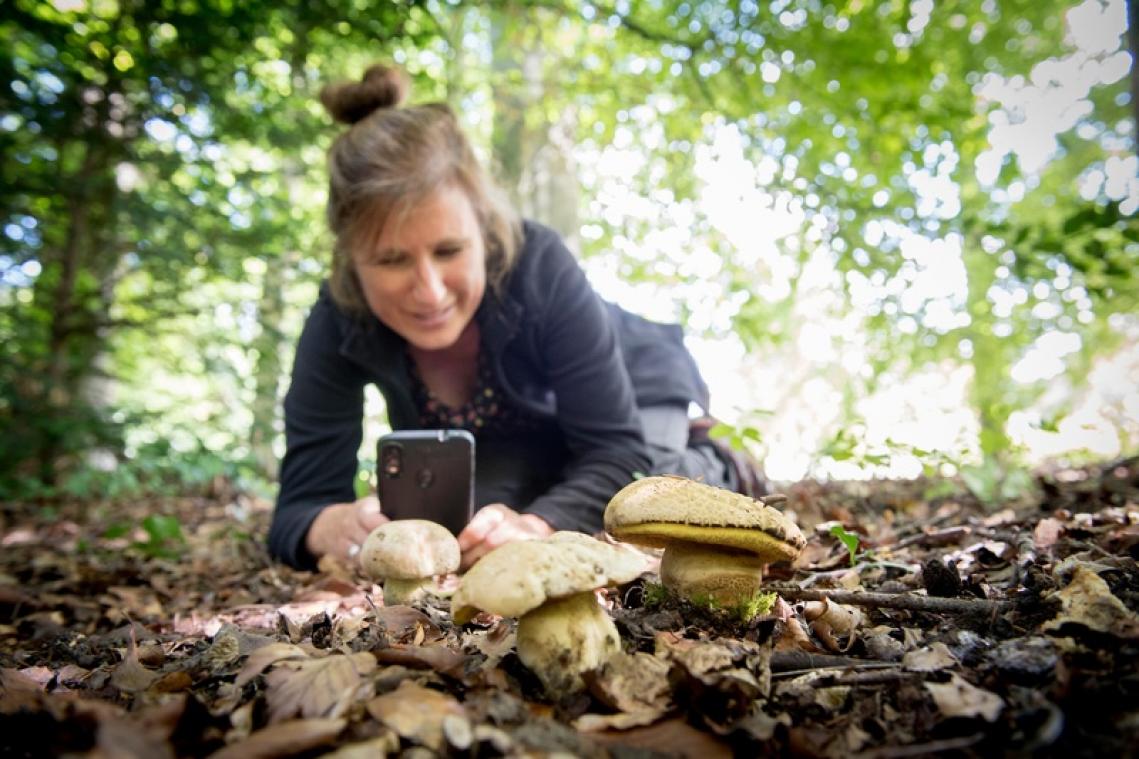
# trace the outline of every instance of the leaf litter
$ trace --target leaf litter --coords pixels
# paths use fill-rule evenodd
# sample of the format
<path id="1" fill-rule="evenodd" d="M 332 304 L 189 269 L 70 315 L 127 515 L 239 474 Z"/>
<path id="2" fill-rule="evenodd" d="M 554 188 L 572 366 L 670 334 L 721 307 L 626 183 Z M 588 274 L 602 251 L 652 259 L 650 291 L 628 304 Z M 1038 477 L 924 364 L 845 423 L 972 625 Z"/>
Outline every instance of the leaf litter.
<path id="1" fill-rule="evenodd" d="M 811 539 L 794 566 L 771 566 L 767 586 L 779 594 L 771 608 L 752 619 L 671 599 L 650 575 L 603 595 L 625 649 L 586 677 L 587 692 L 551 701 L 515 654 L 514 622 L 484 615 L 461 627 L 452 625 L 447 599 L 429 599 L 414 607 L 383 606 L 378 588 L 345 565 L 325 560 L 317 572 L 300 572 L 272 563 L 255 535 L 264 534 L 271 506 L 244 495 L 107 503 L 5 504 L 0 519 L 0 752 L 6 755 L 238 757 L 433 755 L 715 756 L 746 755 L 868 756 L 1029 754 L 1126 755 L 1139 740 L 1139 460 L 1052 471 L 1038 476 L 1036 494 L 994 511 L 984 509 L 964 488 L 945 482 L 799 483 L 786 489 L 786 505 Z M 175 553 L 143 550 L 115 525 L 144 523 L 152 515 L 182 529 Z"/>

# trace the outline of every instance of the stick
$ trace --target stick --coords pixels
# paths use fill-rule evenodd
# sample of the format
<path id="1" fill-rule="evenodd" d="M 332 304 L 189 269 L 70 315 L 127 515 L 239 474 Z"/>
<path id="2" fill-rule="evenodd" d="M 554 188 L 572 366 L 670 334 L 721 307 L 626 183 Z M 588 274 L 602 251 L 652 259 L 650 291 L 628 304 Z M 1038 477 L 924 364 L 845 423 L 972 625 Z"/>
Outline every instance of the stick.
<path id="1" fill-rule="evenodd" d="M 880 608 L 902 609 L 938 613 L 991 613 L 1013 607 L 1014 602 L 1010 600 L 968 599 L 946 598 L 922 596 L 906 593 L 884 593 L 859 591 L 807 589 L 798 587 L 768 586 L 763 590 L 775 592 L 788 601 L 814 601 L 829 600 L 837 603 Z"/>
<path id="2" fill-rule="evenodd" d="M 861 659 L 852 657 L 823 654 L 815 654 L 804 651 L 776 651 L 772 653 L 770 668 L 773 673 L 794 674 L 800 674 L 826 668 L 840 668 L 854 670 L 859 670 L 898 667 L 898 663 Z"/>

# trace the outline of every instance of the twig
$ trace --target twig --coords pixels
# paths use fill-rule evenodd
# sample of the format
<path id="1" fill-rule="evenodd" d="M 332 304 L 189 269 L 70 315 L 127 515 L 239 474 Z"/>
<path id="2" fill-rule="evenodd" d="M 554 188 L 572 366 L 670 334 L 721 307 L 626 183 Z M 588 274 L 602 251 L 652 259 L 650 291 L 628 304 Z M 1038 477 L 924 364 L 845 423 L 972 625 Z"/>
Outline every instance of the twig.
<path id="1" fill-rule="evenodd" d="M 814 671 L 819 669 L 840 668 L 852 670 L 859 670 L 897 667 L 896 663 L 862 659 L 852 657 L 823 654 L 815 654 L 804 651 L 774 651 L 771 658 L 770 667 L 772 672 L 786 675 L 801 674 Z"/>
<path id="2" fill-rule="evenodd" d="M 775 592 L 788 601 L 814 601 L 829 600 L 837 603 L 880 608 L 887 608 L 940 613 L 991 613 L 1012 607 L 1016 602 L 1008 600 L 940 598 L 916 595 L 908 593 L 886 593 L 838 590 L 818 590 L 789 586 L 767 586 L 764 590 Z"/>
<path id="3" fill-rule="evenodd" d="M 831 576 L 838 576 L 851 571 L 860 572 L 865 569 L 882 568 L 892 568 L 912 574 L 918 571 L 918 566 L 889 561 L 873 561 L 869 562 L 859 562 L 852 567 L 848 566 L 833 570 L 814 571 L 807 569 L 802 569 L 798 571 L 808 572 L 809 576 L 801 582 L 800 587 L 805 588 L 824 578 Z"/>
<path id="4" fill-rule="evenodd" d="M 984 733 L 976 733 L 971 735 L 917 744 L 879 748 L 860 753 L 856 755 L 859 759 L 892 759 L 896 757 L 925 756 L 931 756 L 956 749 L 968 748 L 984 739 Z"/>
<path id="5" fill-rule="evenodd" d="M 828 674 L 812 683 L 817 687 L 846 686 L 862 686 L 886 684 L 919 677 L 919 673 L 886 668 L 882 666 L 873 668 L 880 671 L 851 672 L 839 674 Z"/>

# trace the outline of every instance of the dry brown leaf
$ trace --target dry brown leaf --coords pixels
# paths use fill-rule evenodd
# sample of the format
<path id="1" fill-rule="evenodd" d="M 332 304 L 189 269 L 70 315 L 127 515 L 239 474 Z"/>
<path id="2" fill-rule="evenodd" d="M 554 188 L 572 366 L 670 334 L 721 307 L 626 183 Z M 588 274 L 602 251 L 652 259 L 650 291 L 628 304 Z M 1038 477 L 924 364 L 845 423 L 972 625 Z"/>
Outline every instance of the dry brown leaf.
<path id="1" fill-rule="evenodd" d="M 1064 526 L 1062 522 L 1052 517 L 1048 517 L 1041 520 L 1036 526 L 1034 530 L 1034 544 L 1037 550 L 1045 550 L 1055 544 L 1064 530 Z"/>
<path id="2" fill-rule="evenodd" d="M 830 650 L 836 652 L 845 652 L 857 641 L 857 629 L 862 620 L 862 613 L 857 607 L 835 603 L 826 598 L 822 601 L 810 601 L 805 605 L 804 616 L 811 625 L 811 629 Z M 845 646 L 840 646 L 835 634 L 848 637 Z"/>
<path id="3" fill-rule="evenodd" d="M 819 653 L 823 650 L 811 640 L 798 618 L 792 617 L 785 624 L 775 646 L 776 650 L 783 651 L 803 651 L 813 653 Z"/>
<path id="4" fill-rule="evenodd" d="M 288 660 L 278 663 L 275 668 L 266 674 L 267 691 L 266 696 L 270 723 L 276 723 L 298 715 L 306 718 L 339 717 L 357 698 L 365 698 L 371 693 L 372 681 L 361 679 L 375 670 L 377 661 L 371 653 L 361 652 L 350 655 L 333 655 L 322 659 Z"/>
<path id="5" fill-rule="evenodd" d="M 581 716 L 573 721 L 573 727 L 582 732 L 596 732 L 606 730 L 627 730 L 648 725 L 660 720 L 665 712 L 655 709 L 646 708 L 640 711 L 622 712 L 614 714 L 600 714 L 588 713 Z"/>
<path id="6" fill-rule="evenodd" d="M 980 717 L 989 722 L 996 721 L 1004 707 L 1004 702 L 999 696 L 989 691 L 978 688 L 953 672 L 948 683 L 925 682 L 924 686 L 930 692 L 942 715 L 948 718 L 957 717 Z"/>
<path id="7" fill-rule="evenodd" d="M 510 624 L 503 620 L 490 629 L 470 631 L 463 634 L 461 648 L 465 650 L 473 648 L 485 656 L 486 660 L 483 667 L 492 667 L 497 665 L 506 654 L 513 650 L 516 644 L 516 635 Z"/>
<path id="8" fill-rule="evenodd" d="M 308 653 L 298 646 L 288 643 L 273 643 L 258 649 L 251 653 L 235 680 L 235 686 L 241 688 L 275 662 L 283 660 L 308 658 Z"/>
<path id="9" fill-rule="evenodd" d="M 461 677 L 466 660 L 465 656 L 444 645 L 433 645 L 421 646 L 397 644 L 375 651 L 376 659 L 383 664 L 396 664 L 419 668 L 429 668 L 441 673 L 456 677 Z"/>
<path id="10" fill-rule="evenodd" d="M 705 731 L 698 730 L 679 718 L 674 718 L 651 726 L 616 732 L 594 732 L 589 735 L 590 739 L 603 745 L 618 746 L 675 756 L 694 757 L 702 759 L 725 759 L 733 755 L 729 746 Z"/>
<path id="11" fill-rule="evenodd" d="M 291 756 L 312 749 L 332 743 L 346 726 L 347 721 L 343 719 L 307 719 L 290 721 L 271 725 L 252 734 L 247 738 L 237 743 L 229 745 L 210 755 L 210 759 L 274 759 Z"/>
<path id="12" fill-rule="evenodd" d="M 23 711 L 36 711 L 43 700 L 42 686 L 34 680 L 13 669 L 0 668 L 0 714 L 8 715 Z"/>
<path id="13" fill-rule="evenodd" d="M 434 641 L 442 638 L 442 633 L 437 626 L 433 624 L 428 616 L 418 609 L 402 605 L 378 607 L 375 611 L 375 619 L 383 629 L 392 641 L 403 643 L 411 642 L 417 635 L 422 635 L 420 643 L 428 639 Z"/>
<path id="14" fill-rule="evenodd" d="M 609 659 L 598 671 L 585 675 L 590 692 L 605 705 L 617 711 L 644 716 L 653 712 L 659 719 L 671 706 L 671 688 L 668 680 L 669 666 L 663 659 L 641 652 L 630 654 L 620 652 Z M 647 724 L 653 720 L 645 721 L 631 721 L 627 727 Z"/>
<path id="15" fill-rule="evenodd" d="M 907 670 L 918 672 L 929 672 L 938 671 L 955 666 L 959 663 L 943 642 L 936 642 L 927 647 L 907 652 L 902 658 L 903 667 Z"/>
<path id="16" fill-rule="evenodd" d="M 391 731 L 386 731 L 383 735 L 369 740 L 353 743 L 342 747 L 333 752 L 324 754 L 324 759 L 381 759 L 399 751 L 400 743 L 398 735 Z"/>
<path id="17" fill-rule="evenodd" d="M 132 631 L 127 653 L 123 661 L 114 668 L 110 678 L 111 684 L 121 691 L 128 693 L 140 693 L 148 689 L 161 675 L 143 667 L 139 661 Z"/>
<path id="18" fill-rule="evenodd" d="M 444 747 L 444 721 L 446 717 L 453 716 L 465 719 L 467 715 L 461 704 L 452 696 L 419 685 L 409 680 L 404 680 L 395 691 L 371 699 L 367 704 L 367 710 L 374 718 L 406 739 L 437 751 L 442 751 Z"/>
<path id="19" fill-rule="evenodd" d="M 1095 631 L 1129 639 L 1139 638 L 1139 616 L 1129 610 L 1111 591 L 1107 583 L 1092 570 L 1084 566 L 1077 566 L 1069 584 L 1056 594 L 1063 604 L 1060 613 L 1052 620 L 1043 625 L 1044 630 L 1059 630 L 1069 623 L 1083 626 Z"/>

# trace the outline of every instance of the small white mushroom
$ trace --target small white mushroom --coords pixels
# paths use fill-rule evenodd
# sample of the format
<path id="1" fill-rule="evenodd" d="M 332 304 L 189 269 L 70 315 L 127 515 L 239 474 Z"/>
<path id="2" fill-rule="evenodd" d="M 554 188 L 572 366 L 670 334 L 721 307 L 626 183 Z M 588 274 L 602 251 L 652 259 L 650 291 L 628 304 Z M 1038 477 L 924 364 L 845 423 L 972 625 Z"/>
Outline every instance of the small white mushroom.
<path id="1" fill-rule="evenodd" d="M 616 626 L 597 602 L 594 589 L 631 581 L 648 569 L 646 557 L 624 547 L 603 543 L 580 533 L 558 532 L 545 539 L 508 543 L 487 554 L 466 574 L 452 599 L 452 614 L 457 624 L 465 623 L 480 610 L 507 617 L 518 617 L 517 646 L 520 660 L 541 680 L 548 696 L 555 698 L 583 689 L 582 673 L 599 667 L 621 648 Z"/>
<path id="2" fill-rule="evenodd" d="M 446 528 L 434 521 L 409 519 L 391 521 L 373 530 L 365 541 L 360 554 L 360 566 L 368 576 L 383 583 L 385 605 L 407 604 L 419 600 L 430 590 L 434 577 L 457 571 L 460 564 L 460 550 L 456 539 Z"/>

